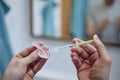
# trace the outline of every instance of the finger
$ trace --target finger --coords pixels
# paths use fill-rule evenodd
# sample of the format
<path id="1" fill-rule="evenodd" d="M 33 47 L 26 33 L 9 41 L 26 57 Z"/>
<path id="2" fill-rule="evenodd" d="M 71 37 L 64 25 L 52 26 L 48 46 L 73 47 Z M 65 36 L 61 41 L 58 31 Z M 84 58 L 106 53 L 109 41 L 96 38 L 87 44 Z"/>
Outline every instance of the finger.
<path id="1" fill-rule="evenodd" d="M 72 59 L 72 61 L 75 66 L 77 70 L 81 67 L 82 63 L 81 62 L 77 56 L 74 56 Z"/>
<path id="2" fill-rule="evenodd" d="M 50 49 L 46 46 L 43 46 L 42 48 L 47 51 Z"/>
<path id="3" fill-rule="evenodd" d="M 98 53 L 96 51 L 95 53 L 91 55 L 88 59 L 87 59 L 82 62 L 92 66 L 94 63 L 99 57 Z"/>
<path id="4" fill-rule="evenodd" d="M 49 58 L 50 54 L 50 52 L 49 52 L 47 47 L 45 46 L 41 46 L 43 47 L 38 47 L 42 50 L 40 54 L 39 52 L 39 56 L 42 58 Z"/>
<path id="5" fill-rule="evenodd" d="M 29 67 L 33 68 L 42 58 L 38 57 L 35 61 L 30 64 Z"/>
<path id="6" fill-rule="evenodd" d="M 45 45 L 44 44 L 43 42 L 38 42 L 37 45 L 41 47 Z"/>
<path id="7" fill-rule="evenodd" d="M 96 48 L 89 44 L 85 44 L 87 45 L 83 45 L 79 46 L 82 47 L 87 53 L 92 54 L 97 51 Z M 75 41 L 77 40 L 79 42 L 83 42 L 83 40 L 76 38 L 74 40 L 73 38 L 73 43 L 77 42 Z"/>
<path id="8" fill-rule="evenodd" d="M 91 65 L 95 64 L 94 63 L 99 57 L 98 53 L 97 52 L 93 54 L 92 54 L 88 60 L 89 60 Z"/>
<path id="9" fill-rule="evenodd" d="M 78 47 L 74 47 L 70 50 L 73 52 L 76 52 L 78 55 L 84 59 L 87 59 L 89 56 L 89 54 L 84 50 L 80 47 L 76 48 Z"/>
<path id="10" fill-rule="evenodd" d="M 72 53 L 71 54 L 71 58 L 75 57 L 74 56 L 78 57 L 78 58 L 81 62 L 82 63 L 83 62 L 83 58 L 78 55 L 78 54 L 74 52 Z"/>
<path id="11" fill-rule="evenodd" d="M 32 63 L 37 60 L 39 56 L 38 55 L 41 50 L 42 49 L 37 49 L 28 56 L 22 59 L 23 63 L 26 65 L 28 65 Z"/>
<path id="12" fill-rule="evenodd" d="M 43 67 L 47 60 L 47 59 L 42 58 L 33 68 L 34 73 L 36 73 Z"/>
<path id="13" fill-rule="evenodd" d="M 47 46 L 44 46 L 42 47 L 47 55 L 51 55 L 50 54 L 49 50 Z"/>
<path id="14" fill-rule="evenodd" d="M 37 49 L 33 46 L 31 46 L 22 51 L 17 55 L 19 55 L 23 57 L 26 57 L 27 56 L 35 50 Z"/>
<path id="15" fill-rule="evenodd" d="M 27 56 L 35 50 L 36 50 L 36 47 L 32 46 L 31 46 L 27 48 L 18 54 L 19 55 L 23 57 L 26 57 Z M 39 47 L 40 46 L 43 46 L 43 43 L 42 42 L 38 42 Z"/>
<path id="16" fill-rule="evenodd" d="M 36 69 L 37 68 L 39 68 L 39 64 L 37 63 L 41 62 L 42 59 L 42 61 L 47 59 L 39 58 L 38 56 L 38 59 L 34 61 L 34 62 L 30 64 L 31 67 Z M 47 47 L 43 45 L 41 48 L 44 49 L 44 50 L 47 54 L 48 51 L 48 48 Z M 42 66 L 42 65 L 41 64 L 41 66 Z M 39 69 L 37 69 L 37 70 L 38 70 Z"/>
<path id="17" fill-rule="evenodd" d="M 32 45 L 37 48 L 42 47 L 44 44 L 41 42 L 33 42 Z"/>
<path id="18" fill-rule="evenodd" d="M 79 57 L 77 53 L 73 52 L 71 54 L 71 58 L 73 58 L 75 56 Z"/>
<path id="19" fill-rule="evenodd" d="M 97 35 L 95 35 L 93 36 L 94 42 L 94 44 L 101 58 L 102 57 L 107 57 L 108 55 L 105 48 L 104 44 L 101 42 Z"/>

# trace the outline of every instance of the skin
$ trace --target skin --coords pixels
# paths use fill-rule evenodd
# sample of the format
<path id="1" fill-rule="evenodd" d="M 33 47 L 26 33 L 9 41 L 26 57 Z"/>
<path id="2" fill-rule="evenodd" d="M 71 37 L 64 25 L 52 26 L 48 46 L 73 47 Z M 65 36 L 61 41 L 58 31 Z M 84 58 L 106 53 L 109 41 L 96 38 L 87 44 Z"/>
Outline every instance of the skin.
<path id="1" fill-rule="evenodd" d="M 38 54 L 41 50 L 42 49 L 37 49 L 33 46 L 31 46 L 27 48 L 23 51 L 19 53 L 19 54 L 12 58 L 12 59 L 1 80 L 33 80 L 33 79 L 35 75 L 43 66 L 47 60 L 48 59 L 40 58 L 38 55 Z M 43 43 L 39 42 L 38 45 L 43 49 L 48 52 L 48 49 Z"/>
<path id="2" fill-rule="evenodd" d="M 93 46 L 89 44 L 83 46 L 75 47 L 74 47 L 70 50 L 72 51 L 71 56 L 73 62 L 77 71 L 78 79 L 81 80 L 109 80 L 109 76 L 111 64 L 112 60 L 111 62 L 111 57 L 109 56 L 107 51 L 106 50 L 104 45 L 99 39 L 97 35 L 96 35 L 93 37 L 94 41 L 94 46 Z M 74 40 L 73 38 L 73 43 L 77 42 L 75 41 L 82 42 L 82 40 L 80 39 L 75 38 Z"/>
<path id="3" fill-rule="evenodd" d="M 70 50 L 72 51 L 71 56 L 73 62 L 76 68 L 78 77 L 79 80 L 109 80 L 109 76 L 111 63 L 111 59 L 106 50 L 103 44 L 96 35 L 95 37 L 94 35 L 94 46 L 96 47 L 91 46 L 90 44 L 78 47 L 74 47 Z M 28 48 L 21 52 L 13 58 L 4 74 L 1 80 L 33 80 L 33 78 L 37 72 L 41 69 L 47 60 L 47 59 L 40 58 L 37 54 L 42 50 L 40 49 L 36 49 L 36 48 L 32 46 L 28 47 Z M 39 43 L 39 46 L 43 48 L 44 50 L 48 52 L 48 48 L 46 47 L 41 43 Z M 79 39 L 74 39 L 73 42 L 74 44 L 76 41 L 81 42 L 83 41 Z"/>
<path id="4" fill-rule="evenodd" d="M 99 27 L 96 27 L 94 21 L 92 19 L 88 19 L 87 22 L 87 28 L 86 32 L 89 38 L 90 37 L 91 37 L 95 34 L 99 34 L 104 30 L 106 26 L 109 22 L 109 18 L 108 17 L 104 17 L 101 21 L 100 20 L 97 26 Z"/>

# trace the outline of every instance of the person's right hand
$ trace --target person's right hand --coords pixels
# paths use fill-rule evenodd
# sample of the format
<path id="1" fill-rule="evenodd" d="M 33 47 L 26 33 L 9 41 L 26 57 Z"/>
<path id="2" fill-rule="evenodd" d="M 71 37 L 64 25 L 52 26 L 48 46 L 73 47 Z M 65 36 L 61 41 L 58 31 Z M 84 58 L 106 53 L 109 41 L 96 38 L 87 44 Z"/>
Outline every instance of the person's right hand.
<path id="1" fill-rule="evenodd" d="M 79 80 L 109 80 L 109 76 L 111 64 L 111 59 L 103 44 L 95 34 L 94 39 L 94 46 L 96 47 L 91 46 L 93 45 L 88 44 L 83 46 L 78 47 L 74 47 L 70 50 L 72 51 L 71 56 L 73 62 L 76 68 L 78 77 Z M 75 41 L 82 42 L 82 40 L 75 38 L 77 39 L 73 39 L 73 43 L 77 42 Z"/>

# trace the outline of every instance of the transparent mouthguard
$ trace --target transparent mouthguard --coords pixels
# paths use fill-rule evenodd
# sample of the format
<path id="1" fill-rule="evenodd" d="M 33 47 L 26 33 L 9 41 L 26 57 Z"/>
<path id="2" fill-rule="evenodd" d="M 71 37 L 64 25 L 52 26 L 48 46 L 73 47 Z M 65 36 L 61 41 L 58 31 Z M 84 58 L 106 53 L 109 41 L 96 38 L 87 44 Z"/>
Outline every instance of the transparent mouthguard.
<path id="1" fill-rule="evenodd" d="M 51 55 L 49 54 L 51 53 L 47 52 L 39 46 L 38 46 L 37 42 L 33 42 L 32 45 L 38 49 L 42 49 L 41 50 L 38 54 L 41 58 L 46 58 L 46 59 Z"/>

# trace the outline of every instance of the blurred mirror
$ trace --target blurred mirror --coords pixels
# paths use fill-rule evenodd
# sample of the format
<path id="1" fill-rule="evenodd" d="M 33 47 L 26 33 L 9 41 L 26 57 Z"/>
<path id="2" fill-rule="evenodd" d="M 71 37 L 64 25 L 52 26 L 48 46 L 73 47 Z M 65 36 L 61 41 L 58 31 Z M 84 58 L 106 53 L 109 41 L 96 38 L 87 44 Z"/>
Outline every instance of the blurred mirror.
<path id="1" fill-rule="evenodd" d="M 61 32 L 62 20 L 62 15 L 61 11 L 62 13 L 61 9 L 62 11 L 61 6 L 61 0 L 32 0 L 31 5 L 32 3 L 32 29 L 33 35 L 37 37 L 41 36 L 52 37 L 57 37 L 57 38 L 61 36 Z"/>
<path id="2" fill-rule="evenodd" d="M 118 0 L 98 0 L 92 1 L 94 0 L 89 0 L 88 16 L 87 17 L 87 25 L 86 29 L 88 37 L 90 37 L 94 34 L 98 34 L 100 38 L 104 41 L 106 41 L 114 43 L 120 43 L 120 7 L 119 9 L 120 5 L 120 1 Z"/>
<path id="3" fill-rule="evenodd" d="M 32 32 L 33 36 L 39 37 L 42 36 L 50 37 L 54 38 L 65 39 L 71 39 L 73 37 L 85 38 L 85 27 L 83 27 L 85 24 L 85 16 L 82 17 L 83 14 L 87 12 L 83 11 L 82 12 L 82 7 L 79 11 L 79 7 L 85 6 L 85 8 L 88 6 L 83 5 L 80 0 L 78 0 L 78 2 L 74 2 L 74 5 L 73 3 L 72 5 L 72 0 L 32 0 L 31 4 L 32 10 L 31 9 L 32 17 Z M 83 2 L 86 4 L 86 3 L 84 0 Z M 84 19 L 84 20 L 82 19 L 83 17 Z M 80 3 L 81 5 L 78 4 Z M 77 3 L 77 5 L 75 4 Z M 73 7 L 71 6 L 73 5 Z"/>
<path id="4" fill-rule="evenodd" d="M 99 34 L 98 35 L 101 39 L 102 40 L 109 44 L 111 44 L 120 45 L 120 7 L 119 9 L 120 1 L 118 0 L 31 0 L 31 22 L 32 26 L 31 31 L 33 36 L 36 37 L 40 37 L 42 36 L 55 38 L 60 39 L 71 39 L 75 37 L 85 39 L 93 38 L 91 37 L 95 34 Z"/>

